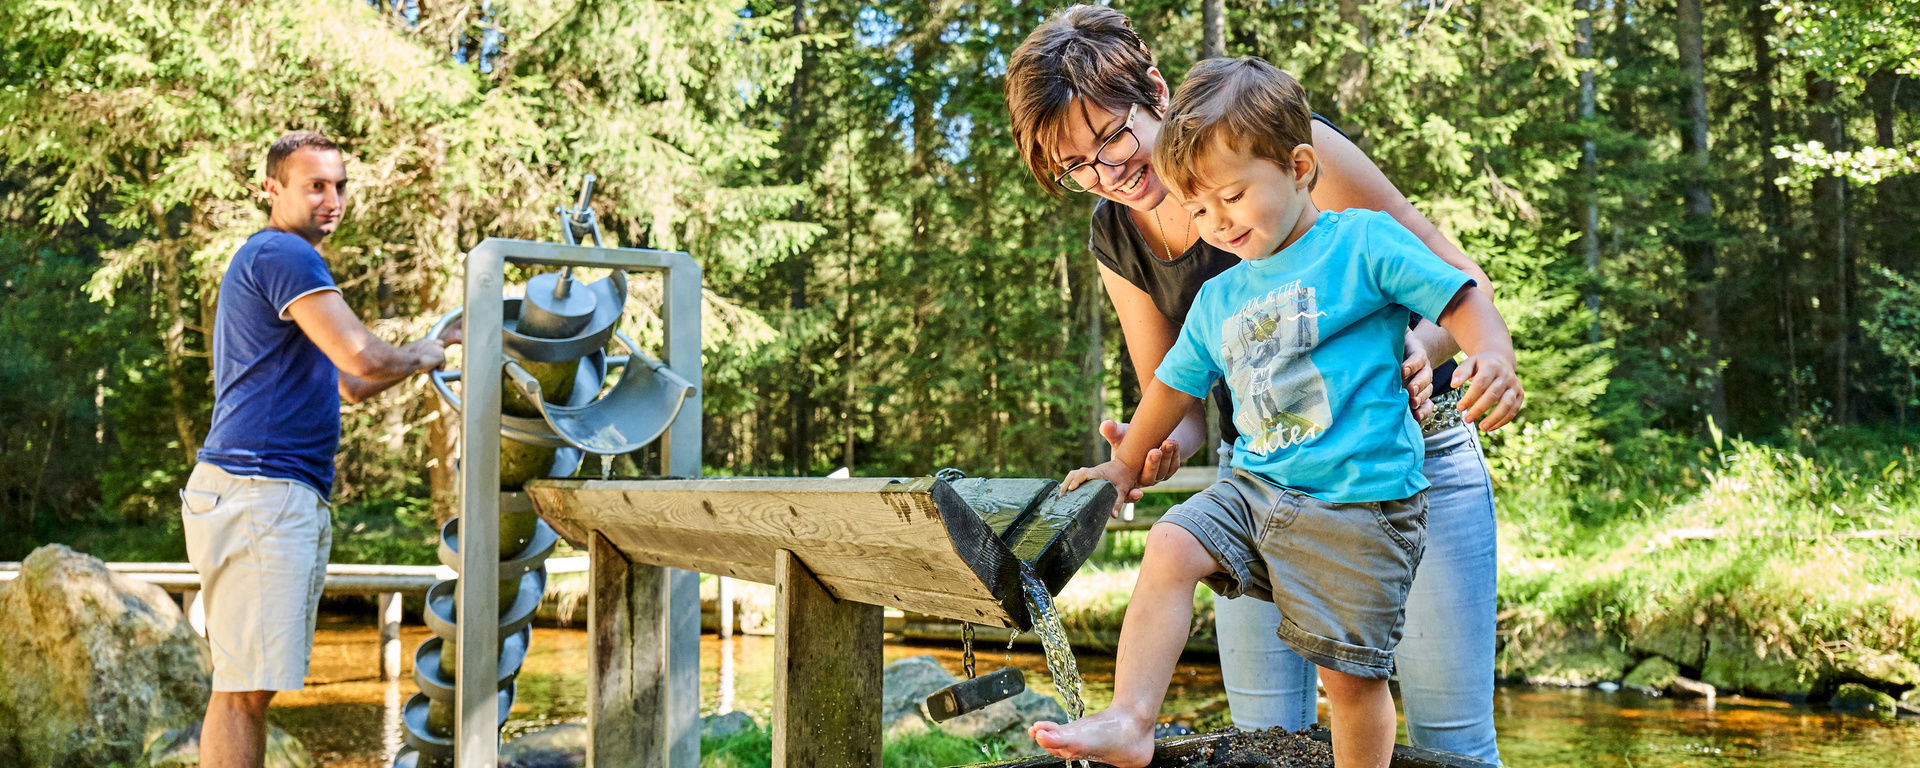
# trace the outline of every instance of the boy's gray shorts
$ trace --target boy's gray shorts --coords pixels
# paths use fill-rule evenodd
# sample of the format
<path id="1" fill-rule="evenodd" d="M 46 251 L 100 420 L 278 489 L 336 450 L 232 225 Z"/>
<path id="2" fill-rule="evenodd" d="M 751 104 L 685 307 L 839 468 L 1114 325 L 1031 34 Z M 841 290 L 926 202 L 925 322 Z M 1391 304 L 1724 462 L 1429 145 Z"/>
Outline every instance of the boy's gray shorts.
<path id="1" fill-rule="evenodd" d="M 1175 523 L 1195 536 L 1222 568 L 1204 581 L 1217 593 L 1228 598 L 1249 595 L 1276 603 L 1281 615 L 1278 637 L 1298 654 L 1321 667 L 1363 678 L 1384 680 L 1392 670 L 1393 650 L 1401 639 L 1407 594 L 1425 547 L 1426 492 L 1398 501 L 1337 504 L 1272 485 L 1237 468 L 1230 479 L 1223 479 L 1167 512 L 1161 521 Z"/>

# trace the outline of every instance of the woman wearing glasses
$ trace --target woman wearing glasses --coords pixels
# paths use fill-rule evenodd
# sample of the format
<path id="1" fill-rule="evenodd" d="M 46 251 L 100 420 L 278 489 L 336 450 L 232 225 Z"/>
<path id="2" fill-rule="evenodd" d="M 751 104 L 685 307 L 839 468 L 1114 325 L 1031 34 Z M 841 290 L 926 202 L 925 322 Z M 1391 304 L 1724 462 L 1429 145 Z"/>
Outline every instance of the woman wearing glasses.
<path id="1" fill-rule="evenodd" d="M 1033 176 L 1053 194 L 1090 193 L 1099 197 L 1092 214 L 1090 244 L 1143 386 L 1173 343 L 1201 283 L 1238 262 L 1237 257 L 1201 242 L 1189 215 L 1168 193 L 1149 163 L 1170 89 L 1154 65 L 1153 55 L 1120 12 L 1081 4 L 1058 12 L 1025 40 L 1008 63 L 1007 96 L 1014 139 Z M 1412 743 L 1497 762 L 1492 703 L 1496 584 L 1494 508 L 1489 480 L 1474 426 L 1461 424 L 1463 411 L 1494 425 L 1511 416 L 1521 403 L 1463 403 L 1449 385 L 1458 348 L 1443 330 L 1422 320 L 1408 331 L 1404 369 L 1410 403 L 1426 434 L 1425 473 L 1430 483 L 1427 549 L 1407 601 L 1404 637 L 1396 653 L 1402 700 Z M 1276 637 L 1280 616 L 1272 603 L 1244 598 L 1215 601 L 1222 670 L 1234 723 L 1243 728 L 1278 726 L 1299 730 L 1318 718 L 1314 666 L 1289 651 Z M 1365 208 L 1388 212 L 1446 261 L 1471 275 L 1484 290 L 1491 285 L 1483 271 L 1421 215 L 1366 156 L 1324 118 L 1313 125 L 1313 141 L 1322 169 L 1311 199 L 1322 210 Z M 1205 439 L 1204 406 L 1196 405 L 1166 443 L 1149 455 L 1142 484 L 1164 479 Z M 1220 467 L 1229 470 L 1233 431 L 1230 398 L 1215 390 L 1223 433 Z M 1109 421 L 1100 425 L 1103 436 L 1116 444 L 1127 426 Z"/>

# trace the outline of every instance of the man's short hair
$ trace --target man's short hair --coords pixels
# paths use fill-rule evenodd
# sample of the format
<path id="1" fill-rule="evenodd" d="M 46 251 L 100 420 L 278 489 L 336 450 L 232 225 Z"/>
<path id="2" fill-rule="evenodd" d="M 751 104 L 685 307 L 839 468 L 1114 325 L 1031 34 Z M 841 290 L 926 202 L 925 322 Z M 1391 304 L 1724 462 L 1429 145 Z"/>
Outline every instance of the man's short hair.
<path id="1" fill-rule="evenodd" d="M 1290 168 L 1295 147 L 1311 143 L 1312 113 L 1303 87 L 1293 77 L 1257 57 L 1207 59 L 1196 65 L 1176 92 L 1154 148 L 1153 166 L 1164 181 L 1183 196 L 1191 195 L 1208 181 L 1196 177 L 1194 162 L 1218 141 L 1228 148 Z"/>
<path id="2" fill-rule="evenodd" d="M 1153 53 L 1134 30 L 1125 15 L 1108 7 L 1076 4 L 1056 12 L 1026 38 L 1009 59 L 1005 88 L 1013 138 L 1030 172 L 1050 195 L 1062 195 L 1054 179 L 1058 169 L 1055 154 L 1074 98 L 1085 99 L 1089 106 L 1122 111 L 1135 104 L 1157 115 L 1159 107 L 1157 89 L 1148 74 L 1155 62 Z"/>
<path id="3" fill-rule="evenodd" d="M 267 176 L 275 179 L 283 184 L 287 183 L 287 179 L 283 176 L 284 161 L 299 149 L 312 148 L 339 152 L 339 146 L 330 139 L 317 132 L 306 130 L 299 130 L 284 135 L 275 140 L 268 151 L 265 170 Z"/>

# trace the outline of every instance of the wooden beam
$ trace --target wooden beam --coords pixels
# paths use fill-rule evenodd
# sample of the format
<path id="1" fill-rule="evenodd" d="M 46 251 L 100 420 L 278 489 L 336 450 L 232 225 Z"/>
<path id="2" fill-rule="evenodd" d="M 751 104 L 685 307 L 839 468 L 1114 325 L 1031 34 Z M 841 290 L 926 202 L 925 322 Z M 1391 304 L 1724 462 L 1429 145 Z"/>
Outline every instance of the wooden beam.
<path id="1" fill-rule="evenodd" d="M 776 551 L 776 657 L 772 764 L 777 768 L 807 768 L 818 766 L 853 768 L 881 766 L 881 712 L 884 612 L 880 606 L 835 599 L 794 552 L 785 549 Z"/>
<path id="2" fill-rule="evenodd" d="M 603 536 L 593 535 L 590 541 L 590 599 L 588 628 L 591 644 L 588 713 L 588 768 L 640 768 L 669 765 L 669 731 L 667 719 L 668 653 L 666 625 L 670 581 L 666 569 L 657 566 L 633 564 Z"/>
<path id="3" fill-rule="evenodd" d="M 987 526 L 947 484 L 925 479 L 858 478 L 742 479 L 673 480 L 538 480 L 526 487 L 538 510 L 565 538 L 578 544 L 597 532 L 631 561 L 774 584 L 776 553 L 783 549 L 798 552 L 817 581 L 835 598 L 999 626 L 1026 626 L 1026 609 L 1019 590 L 1018 563 Z"/>

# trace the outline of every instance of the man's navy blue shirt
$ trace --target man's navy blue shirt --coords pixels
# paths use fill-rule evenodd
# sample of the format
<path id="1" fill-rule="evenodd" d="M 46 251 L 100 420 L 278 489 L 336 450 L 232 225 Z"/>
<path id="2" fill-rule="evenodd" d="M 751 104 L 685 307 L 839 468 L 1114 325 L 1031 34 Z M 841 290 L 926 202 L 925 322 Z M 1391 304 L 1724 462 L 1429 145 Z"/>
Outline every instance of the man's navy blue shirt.
<path id="1" fill-rule="evenodd" d="M 321 255 L 301 237 L 277 230 L 263 230 L 252 235 L 236 253 L 221 283 L 212 341 L 215 399 L 211 430 L 197 458 L 238 475 L 262 476 L 303 482 L 328 498 L 334 473 L 333 459 L 340 436 L 340 403 L 337 368 L 287 314 L 287 307 L 299 298 L 318 291 L 338 289 Z"/>

